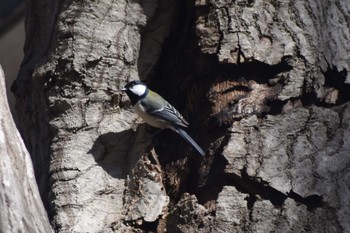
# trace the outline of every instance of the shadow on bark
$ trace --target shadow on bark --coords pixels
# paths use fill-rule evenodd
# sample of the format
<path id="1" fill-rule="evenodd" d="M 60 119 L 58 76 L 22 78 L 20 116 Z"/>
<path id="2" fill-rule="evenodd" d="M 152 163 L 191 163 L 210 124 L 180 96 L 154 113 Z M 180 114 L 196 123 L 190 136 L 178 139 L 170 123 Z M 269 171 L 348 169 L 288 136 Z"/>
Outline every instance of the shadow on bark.
<path id="1" fill-rule="evenodd" d="M 132 146 L 129 149 L 128 145 L 130 145 L 130 141 L 134 140 L 136 132 L 131 129 L 116 133 L 112 132 L 100 135 L 96 140 L 92 147 L 88 153 L 92 154 L 97 164 L 103 168 L 108 174 L 115 178 L 121 179 L 125 179 L 131 170 L 143 154 L 142 150 L 134 150 L 132 154 L 129 152 L 133 149 Z"/>

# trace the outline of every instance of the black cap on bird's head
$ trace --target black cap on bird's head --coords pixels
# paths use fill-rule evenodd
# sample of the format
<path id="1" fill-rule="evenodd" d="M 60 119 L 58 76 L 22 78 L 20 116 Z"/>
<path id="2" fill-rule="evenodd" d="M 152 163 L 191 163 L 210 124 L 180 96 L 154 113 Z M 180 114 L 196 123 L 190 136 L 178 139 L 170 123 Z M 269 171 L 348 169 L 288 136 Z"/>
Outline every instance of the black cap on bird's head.
<path id="1" fill-rule="evenodd" d="M 129 98 L 132 104 L 133 105 L 134 105 L 141 99 L 147 95 L 148 91 L 147 85 L 141 81 L 137 80 L 134 80 L 125 85 L 125 87 L 121 90 L 124 91 L 125 91 Z"/>

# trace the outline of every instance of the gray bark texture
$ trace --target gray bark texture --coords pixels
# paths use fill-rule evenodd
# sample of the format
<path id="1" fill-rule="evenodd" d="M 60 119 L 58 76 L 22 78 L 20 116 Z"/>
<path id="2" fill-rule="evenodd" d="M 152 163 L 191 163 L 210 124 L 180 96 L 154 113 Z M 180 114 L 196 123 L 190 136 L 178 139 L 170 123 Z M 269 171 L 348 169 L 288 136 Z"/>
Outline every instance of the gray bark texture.
<path id="1" fill-rule="evenodd" d="M 53 228 L 57 232 L 326 232 L 350 232 L 350 126 L 350 78 L 348 74 L 350 59 L 350 2 L 346 0 L 324 1 L 320 0 L 304 1 L 203 1 L 126 1 L 104 0 L 87 2 L 58 0 L 54 1 L 29 0 L 27 4 L 25 56 L 17 81 L 12 85 L 16 96 L 20 129 L 33 160 L 37 182 Z M 119 91 L 129 80 L 141 79 L 175 106 L 191 124 L 188 132 L 208 153 L 203 159 L 174 133 L 165 130 L 152 137 L 153 131 L 138 119 L 126 97 Z"/>
<path id="2" fill-rule="evenodd" d="M 42 202 L 35 180 L 33 168 L 29 154 L 26 149 L 22 139 L 17 130 L 10 111 L 6 95 L 5 82 L 4 73 L 0 65 L 0 153 L 1 157 L 0 162 L 0 232 L 34 232 L 47 233 L 52 232 L 47 215 Z"/>

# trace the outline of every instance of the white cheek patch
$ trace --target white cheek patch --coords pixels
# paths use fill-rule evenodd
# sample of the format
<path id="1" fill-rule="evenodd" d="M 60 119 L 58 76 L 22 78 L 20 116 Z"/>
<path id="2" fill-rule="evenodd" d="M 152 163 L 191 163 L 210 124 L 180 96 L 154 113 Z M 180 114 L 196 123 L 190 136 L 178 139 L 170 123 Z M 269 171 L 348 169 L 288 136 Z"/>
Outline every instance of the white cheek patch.
<path id="1" fill-rule="evenodd" d="M 146 91 L 146 86 L 139 84 L 137 84 L 130 88 L 130 91 L 139 96 L 142 96 Z"/>

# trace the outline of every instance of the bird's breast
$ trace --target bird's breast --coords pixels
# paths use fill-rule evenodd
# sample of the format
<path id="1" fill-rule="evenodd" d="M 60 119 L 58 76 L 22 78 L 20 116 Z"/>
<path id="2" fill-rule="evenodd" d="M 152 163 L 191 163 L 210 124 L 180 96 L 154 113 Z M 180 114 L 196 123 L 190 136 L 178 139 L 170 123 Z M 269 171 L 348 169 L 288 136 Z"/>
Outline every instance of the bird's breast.
<path id="1" fill-rule="evenodd" d="M 142 105 L 141 106 L 140 102 L 139 102 L 134 105 L 135 112 L 145 121 L 145 122 L 154 127 L 159 128 L 169 128 L 169 125 L 163 120 L 155 117 L 150 114 L 147 113 Z"/>

